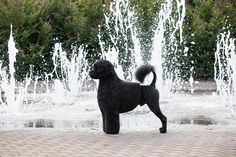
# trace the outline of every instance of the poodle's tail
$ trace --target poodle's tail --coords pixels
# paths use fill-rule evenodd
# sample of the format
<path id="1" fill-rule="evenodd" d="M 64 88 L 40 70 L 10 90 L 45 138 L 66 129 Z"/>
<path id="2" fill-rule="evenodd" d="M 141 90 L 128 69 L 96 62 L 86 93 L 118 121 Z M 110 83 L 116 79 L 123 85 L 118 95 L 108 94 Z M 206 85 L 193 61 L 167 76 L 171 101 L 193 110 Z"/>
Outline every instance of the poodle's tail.
<path id="1" fill-rule="evenodd" d="M 148 64 L 146 64 L 141 66 L 136 70 L 135 75 L 136 79 L 140 82 L 143 83 L 146 76 L 151 72 L 153 73 L 153 79 L 150 85 L 155 87 L 156 81 L 156 77 L 155 68 L 152 66 Z"/>

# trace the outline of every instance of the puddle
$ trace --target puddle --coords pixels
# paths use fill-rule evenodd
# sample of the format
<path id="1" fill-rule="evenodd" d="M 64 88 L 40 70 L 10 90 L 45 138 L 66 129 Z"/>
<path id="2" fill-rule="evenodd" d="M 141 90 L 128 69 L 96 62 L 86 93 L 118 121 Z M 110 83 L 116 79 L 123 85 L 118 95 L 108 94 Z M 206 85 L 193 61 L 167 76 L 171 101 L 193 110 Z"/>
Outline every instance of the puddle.
<path id="1" fill-rule="evenodd" d="M 41 119 L 34 121 L 30 121 L 25 124 L 25 127 L 34 128 L 54 128 L 54 121 L 52 120 L 48 120 Z"/>
<path id="2" fill-rule="evenodd" d="M 215 120 L 211 118 L 204 115 L 196 115 L 198 116 L 191 117 L 187 117 L 175 119 L 175 120 L 171 122 L 175 123 L 180 124 L 182 125 L 187 124 L 204 125 L 214 125 L 218 124 Z"/>
<path id="3" fill-rule="evenodd" d="M 35 120 L 31 120 L 19 122 L 1 122 L 0 125 L 0 129 L 3 128 L 13 129 L 16 128 L 54 128 L 56 129 L 63 128 L 67 129 L 72 128 L 76 128 L 80 129 L 85 128 L 95 129 L 96 127 L 98 130 L 99 126 L 99 121 L 95 120 L 85 120 L 77 121 L 63 120 L 59 120 L 41 119 L 37 119 Z"/>

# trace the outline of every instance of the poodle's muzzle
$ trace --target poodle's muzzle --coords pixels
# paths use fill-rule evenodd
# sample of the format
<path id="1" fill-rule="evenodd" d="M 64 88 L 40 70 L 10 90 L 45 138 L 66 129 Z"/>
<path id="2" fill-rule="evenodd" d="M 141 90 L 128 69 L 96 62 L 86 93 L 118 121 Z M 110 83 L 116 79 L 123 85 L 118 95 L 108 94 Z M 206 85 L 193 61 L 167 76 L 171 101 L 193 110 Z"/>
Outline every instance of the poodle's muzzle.
<path id="1" fill-rule="evenodd" d="M 98 79 L 98 77 L 94 68 L 93 66 L 89 73 L 90 77 L 94 79 Z"/>

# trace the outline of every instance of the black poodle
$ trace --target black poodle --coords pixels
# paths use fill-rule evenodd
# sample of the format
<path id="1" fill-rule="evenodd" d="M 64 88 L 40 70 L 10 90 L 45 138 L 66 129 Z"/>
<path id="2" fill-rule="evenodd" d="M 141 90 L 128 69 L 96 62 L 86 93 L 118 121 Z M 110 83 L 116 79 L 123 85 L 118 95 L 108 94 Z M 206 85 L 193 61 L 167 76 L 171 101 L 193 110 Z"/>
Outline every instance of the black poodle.
<path id="1" fill-rule="evenodd" d="M 135 74 L 137 80 L 142 83 L 146 75 L 152 72 L 154 76 L 152 83 L 149 85 L 140 85 L 139 83 L 127 82 L 120 79 L 115 72 L 114 67 L 109 61 L 101 59 L 101 60 L 96 61 L 91 70 L 89 74 L 93 79 L 99 79 L 98 95 L 97 96 L 99 106 L 102 114 L 103 122 L 103 131 L 108 134 L 118 134 L 119 132 L 120 126 L 119 113 L 122 113 L 130 111 L 137 107 L 138 105 L 142 105 L 147 104 L 151 111 L 160 119 L 162 123 L 162 127 L 160 129 L 160 133 L 166 133 L 167 129 L 167 119 L 162 113 L 159 106 L 159 91 L 155 88 L 156 78 L 156 74 L 154 71 L 154 67 L 150 65 L 144 65 L 138 68 Z"/>

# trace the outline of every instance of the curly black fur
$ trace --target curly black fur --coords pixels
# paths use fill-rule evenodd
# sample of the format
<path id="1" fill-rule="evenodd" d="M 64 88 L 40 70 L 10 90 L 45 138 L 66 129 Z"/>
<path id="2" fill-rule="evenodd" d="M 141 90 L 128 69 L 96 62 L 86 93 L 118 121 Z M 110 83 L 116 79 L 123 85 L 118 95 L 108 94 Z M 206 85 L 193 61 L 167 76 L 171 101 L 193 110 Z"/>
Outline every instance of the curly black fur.
<path id="1" fill-rule="evenodd" d="M 167 119 L 162 113 L 159 107 L 159 91 L 155 88 L 156 76 L 153 66 L 148 65 L 144 65 L 139 68 L 136 72 L 136 78 L 142 83 L 146 75 L 152 72 L 154 76 L 151 85 L 142 86 L 138 83 L 128 82 L 121 80 L 117 75 L 114 69 L 114 67 L 109 61 L 105 60 L 98 60 L 91 69 L 90 74 L 91 78 L 95 79 L 99 79 L 98 95 L 97 96 L 99 107 L 101 111 L 103 120 L 103 131 L 108 134 L 118 134 L 120 128 L 119 113 L 122 113 L 130 111 L 137 107 L 138 105 L 142 105 L 147 104 L 151 111 L 160 119 L 162 123 L 162 127 L 160 129 L 160 133 L 166 133 L 167 129 Z"/>
<path id="2" fill-rule="evenodd" d="M 148 64 L 146 64 L 141 66 L 136 70 L 135 75 L 136 79 L 140 82 L 143 83 L 146 76 L 151 72 L 153 72 L 154 77 L 152 83 L 149 85 L 154 86 L 155 86 L 156 81 L 156 77 L 155 68 L 152 66 Z"/>

